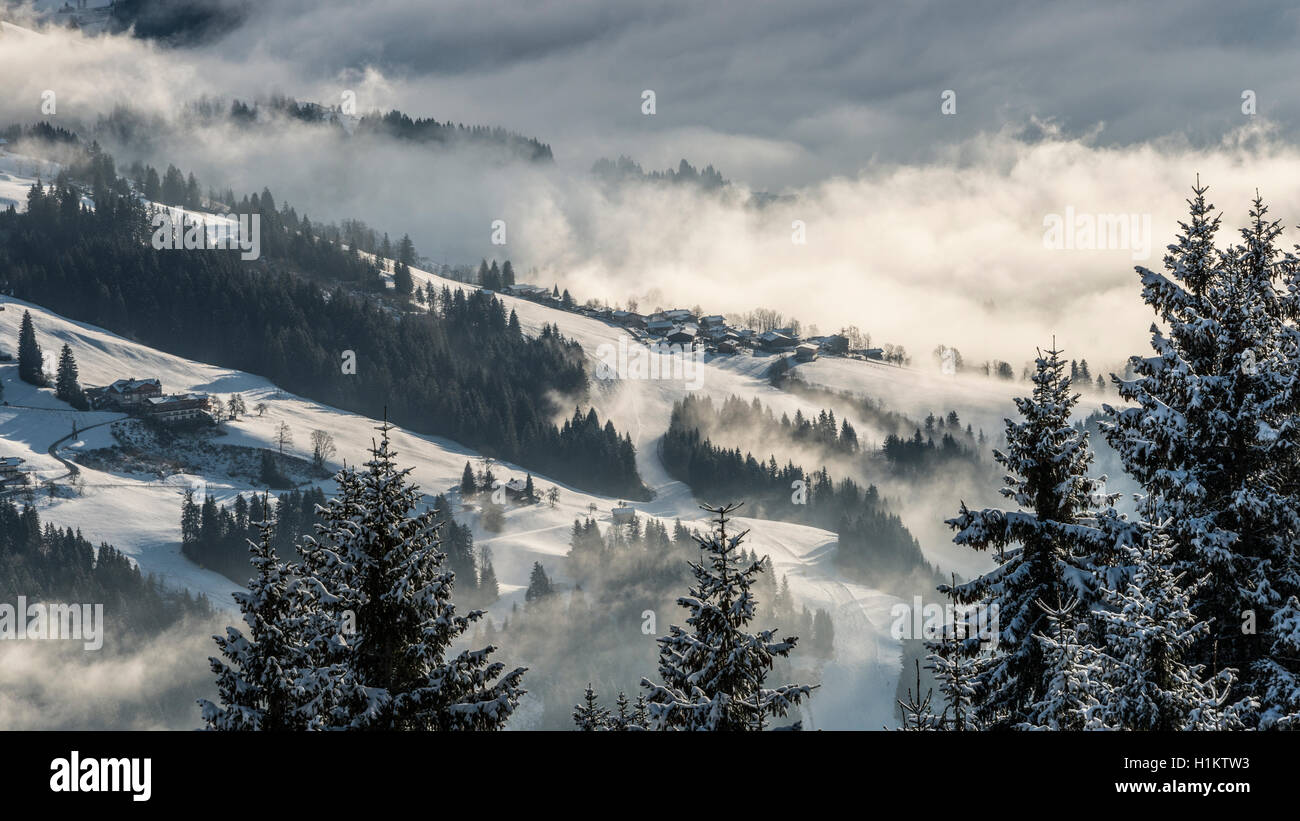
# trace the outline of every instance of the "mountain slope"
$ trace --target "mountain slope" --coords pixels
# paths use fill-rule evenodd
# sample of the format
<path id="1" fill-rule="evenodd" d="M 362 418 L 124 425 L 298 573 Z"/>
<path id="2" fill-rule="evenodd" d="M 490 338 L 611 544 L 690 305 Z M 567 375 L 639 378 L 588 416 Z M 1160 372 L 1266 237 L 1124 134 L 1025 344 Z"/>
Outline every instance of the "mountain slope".
<path id="1" fill-rule="evenodd" d="M 251 415 L 223 425 L 229 431 L 222 443 L 274 449 L 276 428 L 282 420 L 293 428 L 300 456 L 311 429 L 330 432 L 338 444 L 338 461 L 361 462 L 376 422 L 283 393 L 265 379 L 168 355 L 10 297 L 0 297 L 0 338 L 15 339 L 24 309 L 31 311 L 42 350 L 55 353 L 66 341 L 76 354 L 83 385 L 106 384 L 120 377 L 158 377 L 166 392 L 194 390 L 223 394 L 241 392 L 250 409 L 262 400 L 270 406 L 264 417 Z M 836 659 L 824 672 L 838 686 L 826 689 L 821 705 L 814 705 L 812 716 L 828 727 L 878 727 L 891 720 L 893 686 L 900 660 L 898 644 L 887 635 L 892 596 L 841 580 L 830 559 L 835 535 L 815 528 L 762 520 L 741 520 L 752 531 L 748 546 L 771 556 L 777 573 L 788 574 L 795 598 L 810 607 L 831 609 L 836 621 Z M 199 483 L 221 503 L 255 488 L 222 478 L 178 474 L 159 479 L 82 467 L 83 495 L 50 499 L 46 493 L 35 494 L 44 520 L 81 528 L 89 540 L 111 542 L 168 583 L 208 594 L 220 606 L 236 586 L 220 575 L 200 569 L 179 553 L 179 507 L 184 491 Z M 472 516 L 476 543 L 490 547 L 503 596 L 490 610 L 501 618 L 522 596 L 533 562 L 540 561 L 563 583 L 570 524 L 596 504 L 598 520 L 608 527 L 615 500 L 559 486 L 560 498 L 555 510 L 543 504 L 508 510 L 503 533 L 486 533 Z M 74 412 L 52 397 L 49 389 L 36 389 L 18 381 L 14 363 L 0 365 L 9 407 L 0 408 L 0 455 L 22 456 L 44 480 L 66 474 L 64 466 L 46 452 L 49 445 L 70 433 L 74 418 L 79 428 L 118 417 L 112 414 Z M 478 455 L 448 440 L 397 430 L 392 434 L 401 464 L 413 466 L 412 476 L 429 495 L 457 486 L 465 461 L 478 461 Z M 652 481 L 663 491 L 654 502 L 636 506 L 643 513 L 706 528 L 686 489 L 660 473 Z M 671 404 L 672 390 L 665 390 L 652 405 L 611 395 L 633 421 L 637 408 L 648 417 L 633 435 L 652 442 L 665 403 Z M 86 431 L 61 449 L 60 454 L 75 461 L 79 452 L 113 444 L 109 424 Z M 655 650 L 652 636 L 636 636 L 646 644 L 646 671 L 652 669 Z M 514 465 L 496 466 L 499 477 L 524 476 Z M 544 492 L 554 483 L 535 475 L 537 492 Z M 650 446 L 642 457 L 648 469 L 657 464 Z M 660 629 L 681 614 L 659 614 Z M 853 715 L 839 715 L 838 703 Z M 331 481 L 319 484 L 330 494 Z"/>

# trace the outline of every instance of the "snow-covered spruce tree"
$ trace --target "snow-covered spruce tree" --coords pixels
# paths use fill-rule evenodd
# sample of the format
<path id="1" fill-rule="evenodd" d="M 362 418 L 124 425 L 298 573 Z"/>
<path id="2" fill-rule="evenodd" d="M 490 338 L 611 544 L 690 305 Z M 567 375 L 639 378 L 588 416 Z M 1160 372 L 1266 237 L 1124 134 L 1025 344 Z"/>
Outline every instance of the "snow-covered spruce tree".
<path id="1" fill-rule="evenodd" d="M 1104 728 L 1097 716 L 1102 689 L 1098 681 L 1098 668 L 1095 648 L 1081 643 L 1076 626 L 1078 619 L 1073 612 L 1080 602 L 1076 600 L 1052 607 L 1041 601 L 1037 603 L 1048 620 L 1047 630 L 1034 636 L 1042 646 L 1043 656 L 1051 676 L 1043 694 L 1029 707 L 1024 720 L 1017 727 L 1023 730 L 1060 730 L 1075 731 Z"/>
<path id="2" fill-rule="evenodd" d="M 933 697 L 933 689 L 927 690 L 923 697 L 921 693 L 920 660 L 915 660 L 915 694 L 909 686 L 906 700 L 895 700 L 899 708 L 901 721 L 899 729 L 903 731 L 934 731 L 947 729 L 943 715 L 935 714 L 932 707 Z"/>
<path id="3" fill-rule="evenodd" d="M 955 731 L 980 730 L 980 723 L 976 720 L 974 683 L 979 666 L 987 656 L 969 653 L 965 645 L 966 640 L 976 634 L 975 626 L 971 624 L 971 614 L 958 607 L 954 595 L 950 592 L 954 615 L 953 622 L 943 625 L 943 632 L 938 640 L 926 642 L 928 667 L 933 673 L 944 701 L 944 708 L 940 716 L 944 729 Z M 956 585 L 955 575 L 950 590 Z M 918 668 L 918 689 L 919 693 L 919 672 Z"/>
<path id="4" fill-rule="evenodd" d="M 20 326 L 18 345 L 18 354 L 19 376 L 24 381 L 37 386 L 44 386 L 46 382 L 44 367 L 43 355 L 35 334 L 34 324 L 29 311 L 24 311 Z"/>
<path id="5" fill-rule="evenodd" d="M 56 390 L 56 396 L 77 408 L 83 410 L 88 408 L 84 394 L 78 382 L 78 369 L 70 346 L 66 342 L 61 349 L 57 367 Z"/>
<path id="6" fill-rule="evenodd" d="M 363 471 L 345 468 L 335 476 L 340 493 L 319 509 L 323 520 L 300 548 L 305 565 L 331 603 L 331 613 L 346 642 L 320 662 L 340 668 L 341 704 L 331 719 L 333 726 L 349 729 L 498 730 L 511 715 L 522 695 L 523 667 L 507 672 L 501 663 L 488 661 L 496 647 L 452 653 L 452 644 L 483 616 L 482 610 L 458 615 L 452 602 L 454 574 L 445 567 L 445 554 L 439 550 L 438 523 L 432 510 L 412 515 L 422 496 L 417 487 L 406 480 L 409 469 L 397 470 L 389 438 L 391 426 L 385 422 L 379 429 L 381 437 Z"/>
<path id="7" fill-rule="evenodd" d="M 638 698 L 638 704 L 635 709 L 624 692 L 620 690 L 616 702 L 616 712 L 610 717 L 610 729 L 617 731 L 642 730 L 646 728 L 638 720 L 637 710 L 644 710 L 644 705 L 640 703 L 642 699 Z"/>
<path id="8" fill-rule="evenodd" d="M 764 684 L 775 657 L 787 657 L 798 639 L 791 636 L 777 642 L 771 629 L 749 634 L 746 629 L 754 617 L 756 602 L 749 588 L 763 568 L 763 562 L 744 562 L 739 547 L 748 531 L 730 535 L 727 531 L 728 516 L 741 505 L 730 504 L 719 507 L 701 506 L 716 517 L 714 530 L 706 536 L 695 536 L 702 552 L 701 561 L 689 563 L 696 582 L 678 603 L 689 612 L 685 628 L 672 624 L 669 635 L 658 638 L 660 684 L 644 678 L 641 683 L 646 692 L 650 729 L 749 731 L 765 729 L 769 719 L 786 716 L 790 710 L 811 696 L 814 686 L 793 684 L 770 688 Z M 789 729 L 800 729 L 799 721 Z"/>
<path id="9" fill-rule="evenodd" d="M 207 729 L 229 731 L 269 731 L 321 729 L 330 706 L 333 678 L 331 671 L 317 669 L 308 636 L 319 631 L 319 625 L 313 623 L 321 616 L 307 588 L 302 587 L 293 568 L 278 558 L 272 543 L 273 524 L 267 519 L 258 524 L 259 541 L 249 541 L 253 575 L 246 591 L 233 593 L 248 627 L 248 636 L 233 626 L 227 628 L 226 636 L 213 636 L 225 661 L 214 657 L 208 660 L 217 679 L 219 705 L 202 698 L 198 700 Z"/>
<path id="10" fill-rule="evenodd" d="M 1110 420 L 1105 433 L 1129 473 L 1145 487 L 1140 514 L 1170 537 L 1175 573 L 1200 580 L 1189 600 L 1192 614 L 1211 628 L 1194 640 L 1188 662 L 1206 665 L 1212 672 L 1234 667 L 1242 675 L 1233 695 L 1293 692 L 1300 664 L 1286 648 L 1300 637 L 1284 635 L 1293 621 L 1278 618 L 1290 596 L 1300 593 L 1295 547 L 1300 543 L 1300 428 L 1296 417 L 1300 399 L 1300 337 L 1297 333 L 1296 266 L 1294 258 L 1281 259 L 1275 244 L 1280 230 L 1257 195 L 1238 244 L 1221 251 L 1214 244 L 1219 222 L 1198 179 L 1190 204 L 1190 217 L 1164 259 L 1163 274 L 1138 266 L 1144 297 L 1167 330 L 1152 326 L 1154 356 L 1131 359 L 1132 380 L 1113 379 L 1130 408 L 1106 408 Z M 1295 713 L 1296 702 L 1289 708 L 1262 707 L 1269 719 Z"/>
<path id="11" fill-rule="evenodd" d="M 1269 655 L 1258 663 L 1259 682 L 1257 688 L 1258 700 L 1262 706 L 1259 724 L 1260 729 L 1300 730 L 1300 599 L 1291 595 L 1285 604 L 1274 612 L 1270 628 L 1272 639 Z"/>
<path id="12" fill-rule="evenodd" d="M 1196 640 L 1209 632 L 1209 625 L 1192 614 L 1188 604 L 1198 585 L 1195 581 L 1183 587 L 1184 576 L 1171 570 L 1172 550 L 1165 535 L 1155 533 L 1143 546 L 1130 549 L 1136 572 L 1122 591 L 1105 591 L 1106 608 L 1098 613 L 1103 622 L 1104 649 L 1096 653 L 1096 670 L 1101 689 L 1096 719 L 1106 728 L 1130 730 L 1210 730 L 1243 728 L 1242 717 L 1257 706 L 1249 699 L 1224 708 L 1223 704 L 1235 675 L 1226 670 L 1206 679 L 1203 665 L 1184 662 Z"/>
<path id="13" fill-rule="evenodd" d="M 578 730 L 587 732 L 607 730 L 611 728 L 611 717 L 608 709 L 604 708 L 599 705 L 597 696 L 590 683 L 586 687 L 583 703 L 574 706 L 573 719 Z"/>
<path id="14" fill-rule="evenodd" d="M 644 694 L 639 694 L 633 704 L 632 721 L 628 729 L 647 730 L 650 725 L 648 703 Z"/>
<path id="15" fill-rule="evenodd" d="M 1104 493 L 1104 476 L 1094 480 L 1086 474 L 1093 459 L 1086 432 L 1070 424 L 1070 415 L 1079 395 L 1072 392 L 1060 350 L 1053 349 L 1037 358 L 1032 397 L 1016 399 L 1022 421 L 1006 420 L 1006 452 L 994 450 L 994 459 L 1008 470 L 1001 493 L 1019 508 L 971 510 L 963 503 L 959 515 L 946 523 L 957 531 L 953 541 L 981 550 L 996 549 L 997 568 L 969 582 L 938 588 L 964 605 L 976 605 L 998 629 L 992 655 L 982 660 L 972 680 L 978 705 L 975 718 L 986 727 L 1013 727 L 1025 720 L 1027 710 L 1047 693 L 1055 673 L 1035 636 L 1048 628 L 1047 616 L 1038 602 L 1080 601 L 1082 619 L 1099 599 L 1099 586 L 1112 586 L 1121 569 L 1108 567 L 1119 546 L 1138 538 L 1136 527 L 1119 517 L 1111 507 L 1117 495 Z M 971 656 L 981 651 L 981 637 L 966 637 L 964 647 Z"/>

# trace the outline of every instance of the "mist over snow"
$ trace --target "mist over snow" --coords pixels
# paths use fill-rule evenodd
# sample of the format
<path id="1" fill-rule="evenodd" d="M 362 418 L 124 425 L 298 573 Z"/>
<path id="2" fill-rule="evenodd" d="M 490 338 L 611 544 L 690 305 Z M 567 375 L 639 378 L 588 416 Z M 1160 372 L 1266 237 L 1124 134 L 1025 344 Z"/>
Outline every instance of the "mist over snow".
<path id="1" fill-rule="evenodd" d="M 915 648 L 891 632 L 894 608 L 915 581 L 926 602 L 938 601 L 934 579 L 955 574 L 968 580 L 994 567 L 994 553 L 952 543 L 958 507 L 1003 504 L 989 451 L 1031 389 L 1021 372 L 1040 350 L 1089 360 L 1092 380 L 1150 352 L 1152 313 L 1134 266 L 1160 271 L 1199 178 L 1223 220 L 1218 243 L 1235 242 L 1257 190 L 1286 231 L 1279 244 L 1289 250 L 1300 238 L 1300 90 L 1291 82 L 1299 10 L 1264 2 L 1243 11 L 1205 0 L 1048 6 L 911 3 L 866 8 L 852 0 L 602 3 L 596 0 L 234 0 L 206 4 L 229 25 L 183 45 L 47 25 L 53 6 L 0 11 L 0 129 L 44 122 L 99 140 L 123 172 L 133 161 L 194 174 L 204 191 L 269 192 L 315 224 L 357 219 L 419 250 L 406 284 L 472 293 L 441 266 L 510 260 L 518 280 L 643 313 L 698 306 L 704 315 L 776 310 L 805 337 L 852 327 L 870 334 L 870 346 L 904 345 L 911 362 L 895 366 L 853 354 L 791 365 L 803 393 L 768 368 L 783 355 L 710 352 L 699 380 L 595 379 L 580 397 L 582 366 L 627 340 L 627 328 L 535 299 L 500 294 L 511 343 L 552 330 L 577 344 L 535 375 L 573 367 L 564 390 L 542 391 L 556 425 L 589 411 L 636 449 L 628 496 L 642 519 L 708 527 L 694 489 L 662 454 L 674 408 L 691 396 L 738 397 L 783 416 L 831 408 L 863 448 L 831 454 L 825 440 L 796 440 L 760 421 L 713 433 L 712 443 L 877 488 L 924 560 L 890 580 L 840 562 L 840 536 L 825 521 L 738 517 L 749 547 L 768 557 L 797 604 L 834 618 L 834 651 L 794 669 L 823 687 L 798 714 L 812 729 L 874 729 L 896 720 L 898 671 L 908 680 Z M 115 467 L 86 465 L 76 494 L 51 491 L 38 505 L 45 520 L 117 546 L 160 585 L 204 593 L 225 609 L 91 658 L 60 645 L 0 645 L 0 728 L 188 728 L 198 724 L 194 698 L 212 695 L 211 636 L 232 615 L 230 595 L 241 583 L 179 550 L 181 495 L 200 479 L 222 505 L 260 487 L 242 474 L 119 476 Z M 494 631 L 515 618 L 516 637 L 538 564 L 569 606 L 583 605 L 575 523 L 589 515 L 612 532 L 626 501 L 609 488 L 523 464 L 536 451 L 492 464 L 502 480 L 528 477 L 551 504 L 486 504 L 474 480 L 497 446 L 421 429 L 419 419 L 394 429 L 394 445 L 428 499 L 448 493 L 479 549 L 487 547 L 500 595 L 484 605 Z M 6 352 L 29 310 L 46 355 L 73 346 L 86 385 L 158 376 L 168 390 L 239 394 L 271 409 L 223 422 L 225 441 L 272 459 L 280 424 L 327 435 L 340 449 L 317 470 L 363 461 L 377 415 L 264 375 L 262 360 L 233 367 L 9 290 L 0 298 Z M 102 410 L 82 415 L 19 378 L 7 359 L 0 456 L 20 454 L 39 481 L 70 478 L 65 458 L 101 458 L 119 439 Z M 530 160 L 485 141 L 420 142 L 302 120 L 266 105 L 273 97 L 320 104 L 329 109 L 354 99 L 357 116 L 400 110 L 411 117 L 504 129 L 553 151 L 553 159 Z M 959 412 L 975 459 L 911 472 L 885 465 L 884 439 Z M 506 664 L 527 664 L 542 693 L 572 663 L 572 646 L 536 636 L 502 644 Z M 683 615 L 660 611 L 658 630 L 628 630 L 618 667 L 600 684 L 636 693 L 631 668 L 654 675 L 655 638 Z M 395 274 L 366 269 L 348 280 L 386 319 L 425 310 Z M 646 178 L 614 180 L 592 171 L 597 160 L 631 157 L 647 172 L 710 166 L 728 181 L 718 188 Z M 56 167 L 0 146 L 0 207 L 22 208 L 33 179 Z M 537 729 L 557 714 L 555 692 L 523 700 L 511 729 Z M 286 362 L 312 344 L 332 377 L 335 342 L 306 337 L 310 320 L 276 352 Z M 1117 400 L 1113 386 L 1089 391 L 1055 431 Z M 223 115 L 234 100 L 259 104 L 258 123 L 240 124 Z M 662 596 L 661 578 L 634 579 L 622 598 Z M 941 373 L 936 345 L 960 349 L 966 370 Z M 454 407 L 480 409 L 507 392 L 488 387 Z M 492 373 L 489 359 L 457 349 L 455 365 Z M 1005 380 L 982 375 L 986 360 L 1006 360 L 1015 376 Z M 507 344 L 474 325 L 495 357 Z M 1110 484 L 1129 495 L 1140 486 L 1127 475 Z M 322 474 L 309 480 L 329 493 L 339 488 Z M 98 412 L 103 424 L 65 435 Z"/>

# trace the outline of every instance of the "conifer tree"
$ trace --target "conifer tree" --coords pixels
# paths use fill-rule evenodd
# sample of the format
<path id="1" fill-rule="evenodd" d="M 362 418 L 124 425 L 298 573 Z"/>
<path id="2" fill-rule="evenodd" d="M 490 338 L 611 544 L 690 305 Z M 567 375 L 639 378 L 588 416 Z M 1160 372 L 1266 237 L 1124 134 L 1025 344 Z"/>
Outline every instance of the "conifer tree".
<path id="1" fill-rule="evenodd" d="M 1007 451 L 994 450 L 995 460 L 1007 469 L 1007 485 L 1001 491 L 1017 508 L 969 510 L 963 502 L 959 516 L 947 522 L 957 533 L 953 541 L 981 550 L 996 549 L 997 568 L 966 584 L 939 587 L 963 605 L 978 605 L 998 630 L 995 654 L 980 665 L 973 683 L 978 694 L 977 720 L 989 726 L 1013 726 L 1021 722 L 1030 706 L 1046 695 L 1055 674 L 1036 635 L 1048 630 L 1047 617 L 1039 602 L 1080 601 L 1083 615 L 1099 600 L 1099 586 L 1111 584 L 1110 575 L 1100 578 L 1113 558 L 1114 546 L 1136 536 L 1136 528 L 1118 517 L 1111 506 L 1117 497 L 1103 493 L 1104 476 L 1094 480 L 1086 474 L 1093 459 L 1085 432 L 1071 425 L 1070 414 L 1079 396 L 1072 391 L 1060 350 L 1052 349 L 1037 358 L 1032 397 L 1016 398 L 1022 421 L 1006 420 Z M 979 652 L 981 642 L 977 636 L 965 639 L 967 652 Z"/>
<path id="2" fill-rule="evenodd" d="M 1097 713 L 1101 707 L 1095 649 L 1081 643 L 1076 626 L 1080 620 L 1071 612 L 1080 604 L 1077 599 L 1051 607 L 1041 600 L 1037 603 L 1047 619 L 1046 630 L 1034 637 L 1042 646 L 1042 652 L 1050 677 L 1041 695 L 1029 707 L 1024 720 L 1017 725 L 1019 729 L 1076 731 L 1102 728 Z"/>
<path id="3" fill-rule="evenodd" d="M 389 439 L 390 425 L 384 422 L 363 473 L 347 467 L 335 476 L 340 492 L 324 506 L 316 537 L 308 537 L 302 546 L 303 562 L 333 603 L 333 616 L 342 625 L 347 643 L 331 661 L 346 669 L 341 685 L 344 701 L 336 722 L 345 728 L 446 730 L 499 729 L 512 714 L 522 693 L 523 667 L 507 672 L 501 663 L 488 660 L 496 647 L 463 651 L 450 657 L 452 644 L 485 615 L 480 610 L 458 615 L 451 598 L 455 574 L 445 568 L 446 556 L 439 548 L 438 520 L 432 510 L 413 513 L 422 495 L 406 478 L 411 469 L 398 470 Z"/>
<path id="4" fill-rule="evenodd" d="M 595 692 L 590 683 L 586 687 L 583 704 L 575 705 L 573 716 L 574 723 L 580 731 L 598 731 L 610 729 L 611 718 L 608 710 L 600 706 Z"/>
<path id="5" fill-rule="evenodd" d="M 637 723 L 635 711 L 625 693 L 620 689 L 616 702 L 616 712 L 611 716 L 609 728 L 616 731 L 642 730 L 644 726 Z"/>
<path id="6" fill-rule="evenodd" d="M 88 406 L 83 392 L 78 382 L 78 371 L 72 351 L 69 345 L 65 343 L 61 350 L 58 364 L 56 386 L 56 396 L 79 409 L 84 409 Z"/>
<path id="7" fill-rule="evenodd" d="M 976 720 L 974 679 L 981 659 L 966 649 L 965 640 L 975 633 L 968 611 L 957 606 L 954 594 L 950 593 L 954 618 L 943 625 L 943 631 L 938 640 L 926 642 L 928 667 L 933 672 L 944 700 L 944 707 L 941 716 L 945 730 L 961 731 L 977 730 L 981 727 Z M 951 587 L 955 587 L 955 576 Z"/>
<path id="8" fill-rule="evenodd" d="M 44 386 L 46 382 L 44 371 L 43 354 L 36 338 L 33 322 L 29 311 L 25 311 L 21 321 L 18 344 L 18 365 L 20 378 L 24 381 L 37 386 Z"/>
<path id="9" fill-rule="evenodd" d="M 901 717 L 900 731 L 932 731 L 944 729 L 943 718 L 935 714 L 932 708 L 933 690 L 927 690 L 925 695 L 921 697 L 920 666 L 918 659 L 915 663 L 916 688 L 915 694 L 909 686 L 906 700 L 897 700 Z"/>
<path id="10" fill-rule="evenodd" d="M 1258 663 L 1259 676 L 1258 699 L 1262 708 L 1259 723 L 1260 729 L 1300 730 L 1300 599 L 1293 595 L 1272 615 L 1271 630 L 1272 642 L 1269 655 Z"/>
<path id="11" fill-rule="evenodd" d="M 535 562 L 530 574 L 529 585 L 525 593 L 525 601 L 530 602 L 538 601 L 551 595 L 554 591 L 552 583 L 540 562 Z"/>
<path id="12" fill-rule="evenodd" d="M 744 562 L 740 548 L 747 531 L 731 534 L 727 530 L 729 515 L 740 506 L 733 504 L 717 507 L 701 506 L 716 515 L 715 528 L 709 535 L 695 537 L 703 552 L 701 561 L 688 563 L 696 580 L 686 596 L 677 600 L 689 613 L 685 628 L 672 624 L 669 635 L 658 638 L 660 684 L 644 678 L 641 683 L 646 692 L 652 729 L 722 730 L 763 730 L 770 719 L 782 717 L 810 696 L 815 686 L 791 684 L 768 688 L 764 683 L 776 657 L 787 657 L 798 640 L 793 635 L 778 641 L 772 629 L 750 634 L 746 629 L 754 617 L 756 602 L 750 590 L 756 576 L 764 570 L 762 561 Z M 801 727 L 798 721 L 790 729 Z"/>
<path id="13" fill-rule="evenodd" d="M 479 566 L 480 568 L 479 589 L 481 603 L 490 604 L 496 601 L 500 596 L 499 585 L 491 559 L 490 551 L 484 546 Z"/>
<path id="14" fill-rule="evenodd" d="M 1300 542 L 1300 463 L 1294 457 L 1300 445 L 1300 344 L 1293 301 L 1299 282 L 1295 257 L 1281 258 L 1275 243 L 1281 230 L 1257 195 L 1238 244 L 1222 250 L 1214 244 L 1220 220 L 1198 179 L 1189 202 L 1190 216 L 1166 256 L 1161 274 L 1138 266 L 1144 297 L 1168 331 L 1152 325 L 1153 356 L 1130 359 L 1131 378 L 1114 380 L 1126 408 L 1105 407 L 1110 420 L 1105 432 L 1128 472 L 1144 486 L 1140 515 L 1170 539 L 1174 572 L 1196 580 L 1189 604 L 1193 616 L 1211 627 L 1193 640 L 1188 663 L 1205 665 L 1212 672 L 1233 667 L 1241 675 L 1233 697 L 1269 692 L 1280 698 L 1294 690 L 1300 664 L 1287 647 L 1300 644 L 1300 636 L 1288 635 L 1287 601 L 1300 592 L 1294 545 Z M 1264 712 L 1277 717 L 1288 710 L 1265 703 Z"/>
<path id="15" fill-rule="evenodd" d="M 272 543 L 272 524 L 269 518 L 257 524 L 260 540 L 249 542 L 254 577 L 248 582 L 248 591 L 233 593 L 247 625 L 247 634 L 234 627 L 227 627 L 226 636 L 213 636 L 225 660 L 210 658 L 210 665 L 217 678 L 218 704 L 200 698 L 203 720 L 209 729 L 229 731 L 273 731 L 323 729 L 333 696 L 334 670 L 316 668 L 309 636 L 321 636 L 322 619 L 308 587 L 301 586 L 292 568 L 278 558 Z"/>
<path id="16" fill-rule="evenodd" d="M 395 292 L 401 296 L 406 297 L 411 295 L 414 289 L 414 280 L 409 267 L 406 263 L 398 263 L 394 271 L 393 278 Z"/>
<path id="17" fill-rule="evenodd" d="M 404 234 L 399 242 L 397 252 L 397 263 L 408 266 L 416 264 L 416 252 L 414 244 L 408 234 Z"/>
<path id="18" fill-rule="evenodd" d="M 1104 624 L 1104 648 L 1098 655 L 1102 693 L 1097 718 L 1107 728 L 1130 730 L 1214 730 L 1243 728 L 1243 718 L 1258 705 L 1250 699 L 1223 707 L 1234 679 L 1236 671 L 1224 670 L 1207 678 L 1204 665 L 1185 662 L 1197 639 L 1210 632 L 1207 623 L 1194 617 L 1188 606 L 1196 591 L 1197 582 L 1183 586 L 1184 575 L 1171 571 L 1172 551 L 1164 534 L 1154 534 L 1142 547 L 1129 549 L 1137 571 L 1122 591 L 1105 591 L 1106 607 L 1098 612 Z"/>

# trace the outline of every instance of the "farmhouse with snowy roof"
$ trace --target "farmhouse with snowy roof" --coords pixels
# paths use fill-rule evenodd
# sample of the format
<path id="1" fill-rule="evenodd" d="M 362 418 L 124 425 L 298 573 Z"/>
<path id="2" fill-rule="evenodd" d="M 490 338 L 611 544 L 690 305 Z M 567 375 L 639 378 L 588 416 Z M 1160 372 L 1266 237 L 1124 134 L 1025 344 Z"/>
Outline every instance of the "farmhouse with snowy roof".
<path id="1" fill-rule="evenodd" d="M 133 378 L 119 379 L 105 387 L 87 389 L 86 394 L 92 406 L 97 409 L 105 408 L 126 410 L 142 406 L 150 398 L 162 396 L 161 382 L 156 378 L 137 379 Z"/>
<path id="2" fill-rule="evenodd" d="M 150 397 L 146 400 L 145 409 L 148 416 L 163 422 L 169 423 L 209 419 L 210 399 L 206 394 L 196 393 L 183 393 L 160 397 Z"/>
<path id="3" fill-rule="evenodd" d="M 19 457 L 8 456 L 0 458 L 0 491 L 7 490 L 14 487 L 20 487 L 29 483 L 29 475 L 23 467 L 25 460 Z"/>

